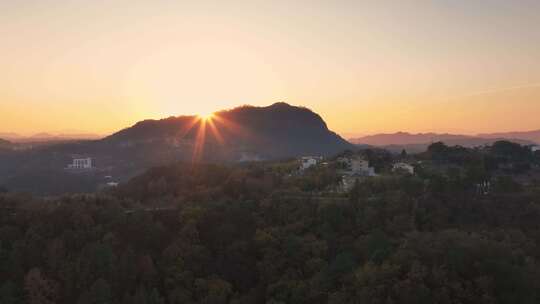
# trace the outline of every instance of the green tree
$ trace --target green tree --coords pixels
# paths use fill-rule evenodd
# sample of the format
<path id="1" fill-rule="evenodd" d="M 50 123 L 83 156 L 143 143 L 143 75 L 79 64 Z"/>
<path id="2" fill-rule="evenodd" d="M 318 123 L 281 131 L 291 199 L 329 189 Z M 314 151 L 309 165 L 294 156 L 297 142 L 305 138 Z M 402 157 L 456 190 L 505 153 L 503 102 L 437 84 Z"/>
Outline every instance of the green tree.
<path id="1" fill-rule="evenodd" d="M 81 298 L 79 299 L 78 304 L 109 304 L 113 303 L 111 288 L 108 282 L 101 278 L 94 282 L 88 291 L 82 294 Z"/>

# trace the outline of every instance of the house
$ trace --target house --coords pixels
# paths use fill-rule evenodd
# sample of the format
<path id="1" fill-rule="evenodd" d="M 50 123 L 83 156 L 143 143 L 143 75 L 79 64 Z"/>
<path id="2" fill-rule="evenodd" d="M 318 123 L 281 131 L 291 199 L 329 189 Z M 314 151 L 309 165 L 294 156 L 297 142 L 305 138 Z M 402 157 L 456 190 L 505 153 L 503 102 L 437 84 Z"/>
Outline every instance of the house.
<path id="1" fill-rule="evenodd" d="M 411 164 L 403 162 L 398 162 L 394 164 L 392 170 L 394 172 L 406 172 L 410 174 L 414 174 L 414 168 Z"/>
<path id="2" fill-rule="evenodd" d="M 540 146 L 536 145 L 532 146 L 531 147 L 532 152 L 535 152 L 540 151 Z"/>
<path id="3" fill-rule="evenodd" d="M 109 182 L 105 184 L 109 187 L 117 187 L 119 183 L 117 182 Z"/>
<path id="4" fill-rule="evenodd" d="M 476 186 L 476 190 L 477 194 L 482 194 L 486 195 L 490 193 L 491 187 L 491 183 L 488 181 L 482 181 L 484 182 L 477 183 Z"/>
<path id="5" fill-rule="evenodd" d="M 74 158 L 71 165 L 70 163 L 67 168 L 70 169 L 91 169 L 93 168 L 92 163 L 92 158 Z"/>
<path id="6" fill-rule="evenodd" d="M 369 162 L 369 161 L 362 159 L 357 158 L 355 159 L 351 159 L 350 163 L 350 167 L 351 171 L 356 172 L 354 173 L 366 172 L 370 171 Z"/>
<path id="7" fill-rule="evenodd" d="M 347 169 L 344 173 L 348 175 L 365 176 L 376 176 L 374 168 L 369 166 L 369 161 L 359 157 L 347 158 L 349 157 L 340 157 L 337 161 L 345 165 Z"/>
<path id="8" fill-rule="evenodd" d="M 301 163 L 300 170 L 305 170 L 309 168 L 318 164 L 323 158 L 319 156 L 303 156 L 305 157 L 301 157 Z"/>

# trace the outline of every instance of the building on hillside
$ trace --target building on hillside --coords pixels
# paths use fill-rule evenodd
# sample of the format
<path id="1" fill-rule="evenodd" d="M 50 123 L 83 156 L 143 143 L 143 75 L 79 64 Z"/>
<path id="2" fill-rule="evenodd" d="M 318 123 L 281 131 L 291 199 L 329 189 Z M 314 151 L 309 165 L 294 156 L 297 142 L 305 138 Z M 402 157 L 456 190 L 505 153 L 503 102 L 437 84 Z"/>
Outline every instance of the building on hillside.
<path id="1" fill-rule="evenodd" d="M 531 147 L 532 152 L 535 152 L 540 151 L 540 146 L 536 145 L 532 146 Z"/>
<path id="2" fill-rule="evenodd" d="M 316 165 L 320 162 L 321 162 L 323 158 L 320 156 L 303 156 L 305 157 L 301 157 L 301 163 L 300 170 L 305 170 Z"/>
<path id="3" fill-rule="evenodd" d="M 376 175 L 374 168 L 370 166 L 369 161 L 364 159 L 360 157 L 353 157 L 351 158 L 347 157 L 340 157 L 337 161 L 345 165 L 346 169 L 344 173 L 347 175 L 352 175 L 366 177 L 366 176 L 371 177 Z"/>
<path id="4" fill-rule="evenodd" d="M 369 161 L 368 161 L 364 159 L 357 158 L 355 159 L 351 159 L 350 164 L 350 168 L 352 172 L 357 173 L 366 172 L 370 172 L 372 168 L 369 165 Z"/>
<path id="5" fill-rule="evenodd" d="M 490 181 L 482 181 L 484 182 L 477 183 L 476 186 L 476 193 L 486 195 L 490 193 L 491 189 L 491 185 Z"/>
<path id="6" fill-rule="evenodd" d="M 92 158 L 74 158 L 71 164 L 69 164 L 67 168 L 70 169 L 92 169 L 93 167 L 93 165 Z"/>
<path id="7" fill-rule="evenodd" d="M 393 165 L 392 170 L 394 172 L 405 172 L 410 174 L 414 174 L 414 166 L 411 165 L 411 164 L 403 162 L 398 162 Z"/>

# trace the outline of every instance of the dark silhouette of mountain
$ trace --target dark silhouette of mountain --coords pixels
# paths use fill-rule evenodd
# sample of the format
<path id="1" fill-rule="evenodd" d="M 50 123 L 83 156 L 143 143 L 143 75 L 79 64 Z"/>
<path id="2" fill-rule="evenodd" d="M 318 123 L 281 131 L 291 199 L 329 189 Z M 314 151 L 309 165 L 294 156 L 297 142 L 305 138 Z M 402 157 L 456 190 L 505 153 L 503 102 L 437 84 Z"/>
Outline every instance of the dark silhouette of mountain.
<path id="1" fill-rule="evenodd" d="M 477 136 L 481 137 L 488 138 L 513 138 L 532 141 L 538 144 L 540 144 L 540 130 L 535 130 L 531 131 L 514 132 L 492 133 L 480 134 Z"/>
<path id="2" fill-rule="evenodd" d="M 91 190 L 93 185 L 104 184 L 112 179 L 121 182 L 143 172 L 148 168 L 178 161 L 229 162 L 285 158 L 306 155 L 332 155 L 356 147 L 330 130 L 320 116 L 306 108 L 292 106 L 285 103 L 277 103 L 267 107 L 242 106 L 234 109 L 216 112 L 214 118 L 205 121 L 195 116 L 172 117 L 159 120 L 145 120 L 100 140 L 90 140 L 74 141 L 45 146 L 39 146 L 23 151 L 14 151 L 0 156 L 0 185 L 4 185 L 11 190 L 21 190 L 44 194 L 57 194 L 63 186 L 69 184 L 73 192 Z M 65 169 L 76 157 L 92 157 L 95 168 L 82 172 L 73 172 Z"/>
<path id="3" fill-rule="evenodd" d="M 204 128 L 204 148 L 209 148 L 213 155 L 204 155 L 216 159 L 216 154 L 226 159 L 238 159 L 243 155 L 247 153 L 259 156 L 266 159 L 296 156 L 307 154 L 329 155 L 338 153 L 353 146 L 334 132 L 330 131 L 322 118 L 317 114 L 306 108 L 292 106 L 286 103 L 276 103 L 267 107 L 244 106 L 228 110 L 216 112 L 211 120 L 205 121 L 195 116 L 172 117 L 160 120 L 149 120 L 143 121 L 103 139 L 103 142 L 127 146 L 142 144 L 156 143 L 164 141 L 173 142 L 179 145 L 188 145 L 195 141 Z"/>

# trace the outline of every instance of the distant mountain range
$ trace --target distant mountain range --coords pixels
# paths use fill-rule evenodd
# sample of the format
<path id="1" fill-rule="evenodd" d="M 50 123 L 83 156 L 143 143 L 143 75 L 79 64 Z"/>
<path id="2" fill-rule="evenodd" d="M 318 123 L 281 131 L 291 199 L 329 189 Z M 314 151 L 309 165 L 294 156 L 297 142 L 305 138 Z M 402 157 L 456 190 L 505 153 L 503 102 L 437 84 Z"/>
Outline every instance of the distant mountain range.
<path id="1" fill-rule="evenodd" d="M 356 144 L 366 144 L 376 146 L 397 145 L 418 144 L 432 142 L 441 141 L 445 142 L 450 140 L 454 141 L 459 140 L 468 140 L 474 137 L 471 136 L 461 135 L 446 134 L 428 133 L 423 133 L 413 134 L 405 132 L 396 132 L 398 133 L 384 134 L 378 134 L 366 136 L 358 138 L 350 139 L 350 141 Z"/>
<path id="2" fill-rule="evenodd" d="M 368 145 L 382 147 L 395 152 L 405 149 L 409 152 L 424 152 L 431 143 L 440 141 L 451 146 L 458 145 L 466 147 L 472 147 L 485 145 L 489 145 L 498 140 L 507 140 L 526 145 L 530 145 L 540 143 L 540 130 L 537 131 L 523 132 L 493 133 L 494 134 L 480 134 L 476 136 L 469 135 L 429 133 L 421 133 L 413 134 L 405 132 L 400 132 L 388 134 L 379 134 L 366 136 L 358 138 L 350 139 L 351 142 L 357 144 L 366 144 Z"/>
<path id="3" fill-rule="evenodd" d="M 540 130 L 534 130 L 532 131 L 517 132 L 495 133 L 480 134 L 477 136 L 481 137 L 486 138 L 512 138 L 531 141 L 540 144 Z"/>
<path id="4" fill-rule="evenodd" d="M 10 141 L 14 143 L 29 143 L 36 142 L 34 143 L 47 142 L 54 142 L 76 140 L 88 140 L 99 139 L 104 136 L 90 133 L 62 133 L 56 134 L 44 133 L 40 133 L 28 136 L 26 136 L 11 132 L 6 132 L 4 133 L 0 133 L 0 138 Z"/>
<path id="5" fill-rule="evenodd" d="M 3 147 L 9 147 L 13 144 L 11 142 L 0 138 L 0 148 Z"/>

